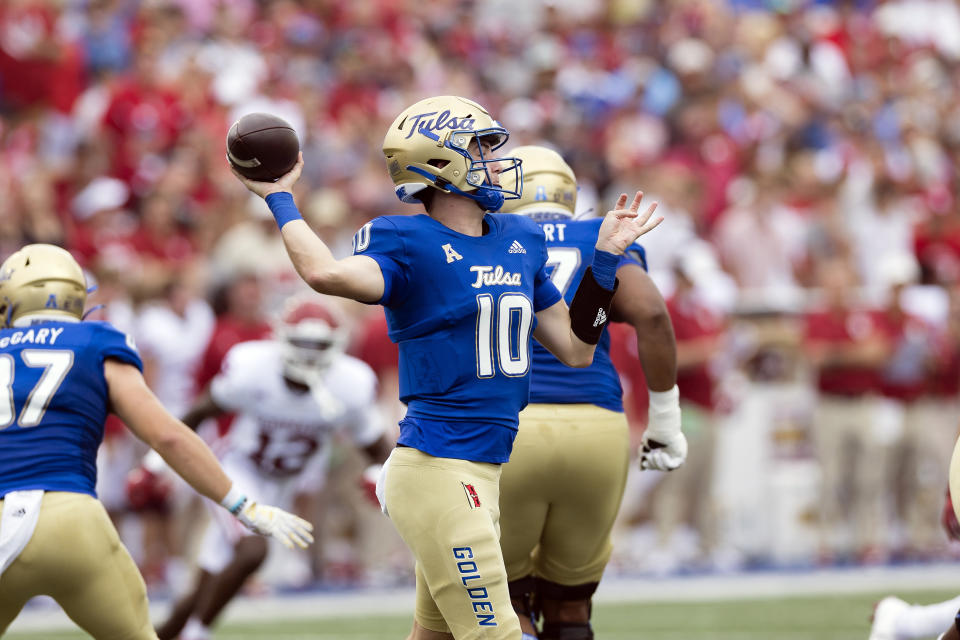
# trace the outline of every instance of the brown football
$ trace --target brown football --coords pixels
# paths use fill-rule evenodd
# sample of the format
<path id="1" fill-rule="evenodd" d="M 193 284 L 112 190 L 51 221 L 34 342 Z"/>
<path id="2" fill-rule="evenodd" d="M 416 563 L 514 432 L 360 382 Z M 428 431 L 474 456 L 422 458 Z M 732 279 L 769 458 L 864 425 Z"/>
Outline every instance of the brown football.
<path id="1" fill-rule="evenodd" d="M 290 170 L 296 164 L 300 148 L 298 137 L 291 125 L 281 118 L 267 113 L 252 113 L 243 116 L 231 126 L 228 132 L 226 143 L 227 158 L 233 168 L 244 177 L 258 181 L 275 181 Z"/>

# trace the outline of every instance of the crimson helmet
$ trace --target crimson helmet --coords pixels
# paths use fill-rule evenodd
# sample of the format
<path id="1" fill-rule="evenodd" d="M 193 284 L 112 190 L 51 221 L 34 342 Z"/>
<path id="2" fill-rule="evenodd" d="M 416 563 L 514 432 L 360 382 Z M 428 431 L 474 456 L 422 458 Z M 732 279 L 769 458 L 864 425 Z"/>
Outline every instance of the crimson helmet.
<path id="1" fill-rule="evenodd" d="M 297 298 L 290 301 L 276 328 L 276 335 L 283 343 L 284 374 L 291 379 L 307 385 L 320 373 L 329 366 L 346 347 L 348 333 L 342 313 L 334 305 L 317 296 L 306 298 Z"/>

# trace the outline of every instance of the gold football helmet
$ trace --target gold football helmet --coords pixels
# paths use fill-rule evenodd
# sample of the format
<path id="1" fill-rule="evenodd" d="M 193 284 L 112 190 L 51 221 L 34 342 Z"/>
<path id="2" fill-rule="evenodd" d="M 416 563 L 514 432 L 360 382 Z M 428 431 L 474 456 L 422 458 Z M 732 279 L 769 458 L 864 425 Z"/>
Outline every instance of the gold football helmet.
<path id="1" fill-rule="evenodd" d="M 524 214 L 537 219 L 570 218 L 574 215 L 577 197 L 577 187 L 575 175 L 571 168 L 557 152 L 546 147 L 529 145 L 515 148 L 511 154 L 521 160 L 524 168 L 522 180 L 521 197 L 512 201 L 502 209 L 506 213 Z M 503 180 L 504 188 L 513 188 L 510 175 Z"/>
<path id="2" fill-rule="evenodd" d="M 385 137 L 382 148 L 398 199 L 407 203 L 417 203 L 416 194 L 428 187 L 464 196 L 474 200 L 487 211 L 498 211 L 505 199 L 519 198 L 522 185 L 520 160 L 510 157 L 487 157 L 507 142 L 509 134 L 482 106 L 470 100 L 455 96 L 438 96 L 419 101 L 402 112 L 391 125 Z M 509 176 L 514 176 L 510 182 L 514 187 L 508 191 L 499 183 Z M 492 164 L 498 164 L 500 181 L 496 180 L 490 168 Z"/>
<path id="3" fill-rule="evenodd" d="M 0 267 L 0 320 L 4 328 L 15 326 L 21 317 L 38 314 L 81 319 L 83 314 L 87 293 L 85 278 L 82 269 L 69 252 L 62 248 L 48 244 L 33 244 L 25 246 L 7 258 Z"/>

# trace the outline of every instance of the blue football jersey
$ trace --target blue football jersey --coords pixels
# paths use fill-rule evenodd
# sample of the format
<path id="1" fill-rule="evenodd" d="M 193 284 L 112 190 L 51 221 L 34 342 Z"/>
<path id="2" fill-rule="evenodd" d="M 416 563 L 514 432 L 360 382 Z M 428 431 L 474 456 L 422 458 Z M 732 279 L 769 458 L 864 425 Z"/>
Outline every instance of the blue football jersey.
<path id="1" fill-rule="evenodd" d="M 547 255 L 543 232 L 535 222 L 515 215 L 487 214 L 484 219 L 488 228 L 479 238 L 462 234 L 423 214 L 411 216 L 383 216 L 365 225 L 356 233 L 354 253 L 371 257 L 380 265 L 386 287 L 380 303 L 385 307 L 390 339 L 398 344 L 400 399 L 409 406 L 398 442 L 436 456 L 487 462 L 506 462 L 515 436 L 519 411 L 528 403 L 531 360 L 531 334 L 535 325 L 535 313 L 558 302 L 562 296 L 549 279 L 546 267 Z"/>
<path id="2" fill-rule="evenodd" d="M 0 497 L 11 491 L 36 489 L 82 493 L 95 496 L 97 450 L 102 440 L 109 405 L 108 390 L 103 371 L 104 360 L 109 357 L 142 368 L 142 362 L 129 338 L 106 323 L 46 321 L 26 327 L 0 330 L 0 397 Z"/>
<path id="3" fill-rule="evenodd" d="M 597 346 L 592 364 L 585 368 L 569 368 L 538 343 L 534 342 L 530 402 L 538 404 L 557 403 L 588 403 L 619 412 L 623 411 L 621 387 L 618 374 L 610 359 L 610 335 L 605 330 Z M 584 220 L 557 220 L 541 222 L 546 241 L 551 280 L 562 293 L 567 303 L 571 303 L 577 288 L 588 266 L 592 264 L 596 241 L 603 217 Z M 620 264 L 635 263 L 646 269 L 645 251 L 640 244 L 634 243 L 626 252 Z"/>

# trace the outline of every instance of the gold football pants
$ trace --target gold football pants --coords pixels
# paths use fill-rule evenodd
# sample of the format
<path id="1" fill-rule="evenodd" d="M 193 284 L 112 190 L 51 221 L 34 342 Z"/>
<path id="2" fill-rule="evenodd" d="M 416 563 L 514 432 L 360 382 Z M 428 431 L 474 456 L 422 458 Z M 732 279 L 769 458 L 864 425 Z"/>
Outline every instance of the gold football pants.
<path id="1" fill-rule="evenodd" d="M 511 581 L 533 574 L 555 583 L 571 586 L 599 581 L 612 551 L 610 535 L 622 498 L 629 464 L 629 432 L 624 414 L 585 404 L 530 404 L 520 415 L 519 431 L 509 462 L 503 466 L 500 488 L 501 544 L 508 577 Z"/>
<path id="2" fill-rule="evenodd" d="M 0 637 L 29 599 L 39 595 L 48 595 L 58 602 L 69 617 L 96 640 L 157 640 L 150 622 L 145 584 L 132 559 L 122 543 L 102 504 L 90 495 L 62 492 L 48 492 L 44 494 L 36 529 L 22 552 L 0 577 Z"/>
<path id="3" fill-rule="evenodd" d="M 415 619 L 420 626 L 432 631 L 452 633 L 457 640 L 520 640 L 521 634 L 518 618 L 511 605 L 499 541 L 499 489 L 500 465 L 434 457 L 412 448 L 397 447 L 386 465 L 384 483 L 385 505 L 394 524 L 416 559 L 417 594 Z"/>

